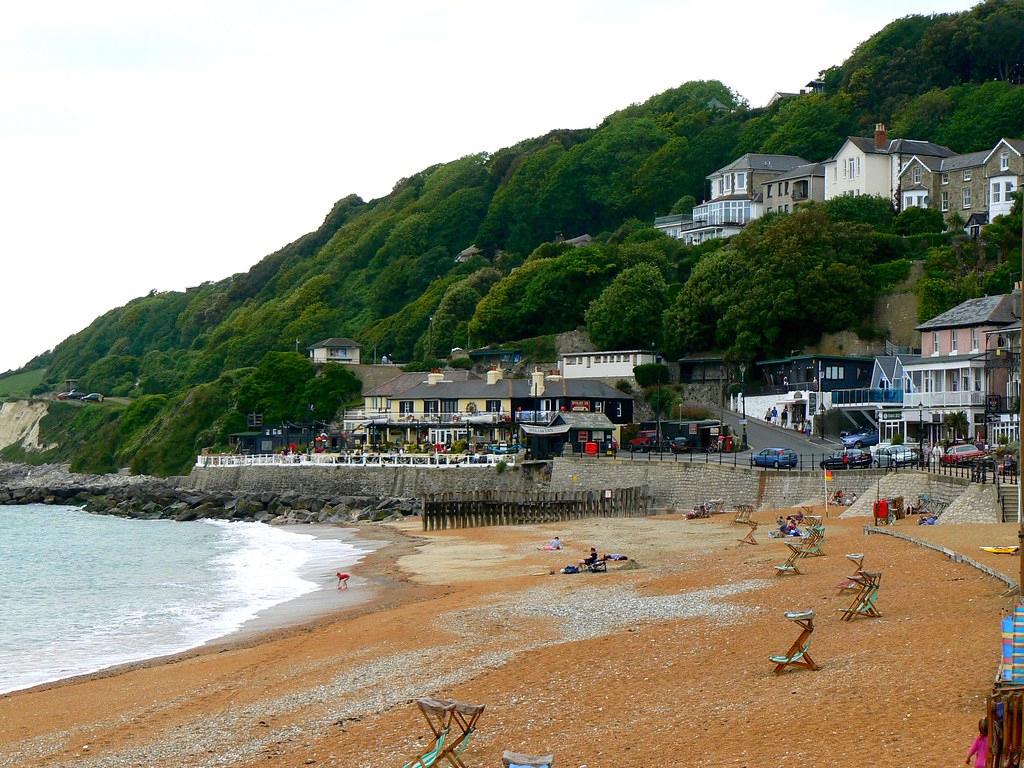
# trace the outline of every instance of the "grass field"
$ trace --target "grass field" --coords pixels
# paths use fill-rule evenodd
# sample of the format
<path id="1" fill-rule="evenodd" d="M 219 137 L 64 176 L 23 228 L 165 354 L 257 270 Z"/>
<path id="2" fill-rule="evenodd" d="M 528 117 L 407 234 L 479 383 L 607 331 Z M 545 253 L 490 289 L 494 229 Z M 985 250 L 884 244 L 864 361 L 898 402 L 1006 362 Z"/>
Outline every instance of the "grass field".
<path id="1" fill-rule="evenodd" d="M 32 370 L 20 372 L 0 377 L 0 399 L 9 398 L 28 397 L 33 388 L 40 384 L 47 369 L 40 368 Z"/>

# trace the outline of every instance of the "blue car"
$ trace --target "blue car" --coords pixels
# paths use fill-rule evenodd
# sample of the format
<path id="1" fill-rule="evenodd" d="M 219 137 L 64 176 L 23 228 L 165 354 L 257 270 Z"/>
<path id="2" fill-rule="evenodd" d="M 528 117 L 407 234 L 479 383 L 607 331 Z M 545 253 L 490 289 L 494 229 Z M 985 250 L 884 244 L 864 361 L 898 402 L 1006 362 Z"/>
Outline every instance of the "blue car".
<path id="1" fill-rule="evenodd" d="M 785 448 L 768 448 L 750 456 L 750 460 L 751 466 L 777 468 L 795 468 L 799 462 L 799 458 L 796 452 L 791 449 Z"/>
<path id="2" fill-rule="evenodd" d="M 845 448 L 863 448 L 875 445 L 879 443 L 879 434 L 877 430 L 862 430 L 852 433 L 842 433 L 840 438 L 841 442 Z"/>

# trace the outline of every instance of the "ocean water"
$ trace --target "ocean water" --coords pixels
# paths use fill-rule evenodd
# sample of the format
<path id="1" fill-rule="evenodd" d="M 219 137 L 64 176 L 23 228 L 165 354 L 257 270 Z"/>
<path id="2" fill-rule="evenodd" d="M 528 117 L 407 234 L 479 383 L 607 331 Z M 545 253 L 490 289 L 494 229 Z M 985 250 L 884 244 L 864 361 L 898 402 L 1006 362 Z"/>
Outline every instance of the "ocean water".
<path id="1" fill-rule="evenodd" d="M 265 609 L 319 589 L 335 588 L 334 572 L 358 561 L 365 551 L 350 542 L 320 538 L 258 523 L 217 521 L 178 522 L 163 520 L 144 521 L 89 514 L 74 507 L 26 505 L 0 507 L 0 693 L 90 672 L 111 666 L 186 650 L 231 633 Z"/>

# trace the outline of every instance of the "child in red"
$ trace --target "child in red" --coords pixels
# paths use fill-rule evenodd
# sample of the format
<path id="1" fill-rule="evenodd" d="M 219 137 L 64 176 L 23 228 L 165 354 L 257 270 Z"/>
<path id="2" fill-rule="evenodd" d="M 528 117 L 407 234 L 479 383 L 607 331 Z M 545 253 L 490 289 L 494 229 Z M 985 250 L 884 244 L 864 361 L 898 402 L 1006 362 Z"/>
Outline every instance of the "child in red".
<path id="1" fill-rule="evenodd" d="M 979 734 L 972 744 L 966 758 L 965 763 L 969 765 L 971 756 L 975 755 L 974 768 L 985 768 L 987 761 L 989 744 L 987 730 L 987 718 L 982 718 L 978 724 Z"/>

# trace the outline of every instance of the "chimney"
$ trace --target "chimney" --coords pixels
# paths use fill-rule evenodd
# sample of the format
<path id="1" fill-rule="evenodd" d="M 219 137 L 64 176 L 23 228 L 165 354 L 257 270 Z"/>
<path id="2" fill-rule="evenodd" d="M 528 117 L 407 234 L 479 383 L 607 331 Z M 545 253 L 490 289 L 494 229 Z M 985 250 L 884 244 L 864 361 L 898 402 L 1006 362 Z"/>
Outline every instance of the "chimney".
<path id="1" fill-rule="evenodd" d="M 435 386 L 444 380 L 444 374 L 438 371 L 428 373 L 427 384 L 431 386 Z"/>
<path id="2" fill-rule="evenodd" d="M 557 369 L 553 369 L 548 371 L 545 378 L 546 381 L 556 382 L 561 381 L 562 377 L 561 371 Z"/>
<path id="3" fill-rule="evenodd" d="M 503 379 L 503 373 L 502 369 L 492 368 L 486 372 L 486 380 L 488 385 L 495 385 Z"/>
<path id="4" fill-rule="evenodd" d="M 530 392 L 532 397 L 538 397 L 543 394 L 545 387 L 545 375 L 543 371 L 539 370 L 535 370 L 531 375 L 531 388 Z"/>
<path id="5" fill-rule="evenodd" d="M 888 136 L 887 129 L 884 123 L 876 123 L 874 133 L 874 144 L 876 149 L 881 150 L 888 148 Z"/>

